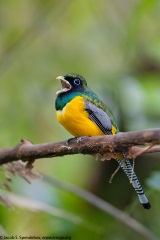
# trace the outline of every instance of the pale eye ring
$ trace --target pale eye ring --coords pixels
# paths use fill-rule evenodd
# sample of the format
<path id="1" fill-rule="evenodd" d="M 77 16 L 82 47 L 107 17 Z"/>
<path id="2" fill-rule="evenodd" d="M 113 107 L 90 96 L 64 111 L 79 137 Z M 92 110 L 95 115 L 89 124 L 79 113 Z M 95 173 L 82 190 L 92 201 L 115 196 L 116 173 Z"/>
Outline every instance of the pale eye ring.
<path id="1" fill-rule="evenodd" d="M 80 79 L 76 78 L 78 79 L 74 79 L 74 84 L 76 85 L 80 85 Z"/>

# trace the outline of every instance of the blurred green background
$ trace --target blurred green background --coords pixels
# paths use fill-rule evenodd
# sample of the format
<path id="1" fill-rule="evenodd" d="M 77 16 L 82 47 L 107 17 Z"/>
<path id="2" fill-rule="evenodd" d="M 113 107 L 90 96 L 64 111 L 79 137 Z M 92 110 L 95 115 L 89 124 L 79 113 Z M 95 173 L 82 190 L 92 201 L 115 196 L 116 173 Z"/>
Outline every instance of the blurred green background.
<path id="1" fill-rule="evenodd" d="M 34 143 L 53 142 L 64 140 L 71 137 L 56 120 L 54 105 L 55 93 L 61 86 L 55 78 L 60 75 L 70 72 L 75 72 L 83 75 L 87 80 L 89 85 L 112 110 L 116 117 L 121 131 L 141 130 L 159 127 L 160 109 L 160 0 L 120 0 L 96 1 L 88 0 L 84 1 L 54 0 L 0 0 L 0 109 L 1 113 L 0 124 L 0 148 L 15 146 L 21 138 L 26 138 Z M 107 183 L 117 164 L 113 161 L 99 162 L 89 156 L 78 155 L 39 160 L 35 162 L 35 168 L 49 176 L 77 185 L 91 192 L 131 215 L 138 220 L 160 238 L 160 223 L 159 218 L 160 204 L 159 165 L 160 153 L 144 155 L 136 159 L 136 172 L 152 205 L 151 211 L 145 211 L 139 203 L 136 195 L 123 172 L 119 171 L 115 177 L 112 184 Z M 83 200 L 66 191 L 51 187 L 41 181 L 35 181 L 31 186 L 17 176 L 11 184 L 14 192 L 23 196 L 43 202 L 70 212 L 84 219 L 80 225 L 49 214 L 36 212 L 17 207 L 12 211 L 0 205 L 0 234 L 21 235 L 49 236 L 58 234 L 72 236 L 72 239 L 142 239 L 142 237 L 118 221 L 87 203 Z"/>

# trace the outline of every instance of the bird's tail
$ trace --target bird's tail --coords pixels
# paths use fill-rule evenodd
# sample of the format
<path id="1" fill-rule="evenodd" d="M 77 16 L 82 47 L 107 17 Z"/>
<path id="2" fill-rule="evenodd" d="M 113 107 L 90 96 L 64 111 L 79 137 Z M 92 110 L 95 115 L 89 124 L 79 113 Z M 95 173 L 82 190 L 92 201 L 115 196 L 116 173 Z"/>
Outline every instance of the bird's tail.
<path id="1" fill-rule="evenodd" d="M 151 206 L 146 196 L 143 191 L 142 187 L 134 171 L 133 170 L 132 166 L 129 160 L 126 160 L 124 161 L 116 159 L 116 160 L 120 165 L 123 170 L 129 179 L 130 181 L 131 179 L 132 186 L 133 186 L 135 190 L 138 195 L 140 201 L 145 209 L 150 209 L 151 207 Z"/>

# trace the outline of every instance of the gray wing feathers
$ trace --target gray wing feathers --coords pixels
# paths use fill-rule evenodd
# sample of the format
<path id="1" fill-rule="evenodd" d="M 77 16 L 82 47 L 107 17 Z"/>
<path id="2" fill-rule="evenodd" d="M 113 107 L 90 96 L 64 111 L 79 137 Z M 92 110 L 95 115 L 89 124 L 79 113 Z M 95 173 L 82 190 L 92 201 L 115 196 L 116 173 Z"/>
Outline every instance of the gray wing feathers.
<path id="1" fill-rule="evenodd" d="M 112 125 L 110 117 L 108 116 L 106 112 L 105 112 L 101 109 L 96 106 L 96 105 L 91 102 L 90 102 L 87 100 L 85 100 L 86 110 L 89 114 L 89 118 L 97 124 L 104 134 L 112 134 L 111 129 L 112 131 Z"/>
<path id="2" fill-rule="evenodd" d="M 89 118 L 94 122 L 97 124 L 104 134 L 109 135 L 107 134 L 112 134 L 112 121 L 111 119 L 106 112 L 101 109 L 91 102 L 90 102 L 87 100 L 85 100 L 86 110 L 89 114 Z M 117 159 L 116 159 L 119 164 L 130 180 L 132 177 L 132 184 L 134 188 L 137 193 L 141 203 L 142 203 L 144 208 L 147 209 L 151 208 L 151 206 L 143 191 L 143 190 L 136 175 L 133 171 L 132 167 L 129 161 L 127 159 L 124 164 L 122 164 L 123 162 Z"/>

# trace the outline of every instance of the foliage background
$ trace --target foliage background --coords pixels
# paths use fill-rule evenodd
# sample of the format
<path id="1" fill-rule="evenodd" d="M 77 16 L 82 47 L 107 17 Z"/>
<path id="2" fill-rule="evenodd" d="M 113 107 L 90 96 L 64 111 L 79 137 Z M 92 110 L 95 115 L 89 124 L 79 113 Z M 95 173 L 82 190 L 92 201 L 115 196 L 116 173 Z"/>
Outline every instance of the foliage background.
<path id="1" fill-rule="evenodd" d="M 99 1 L 39 0 L 9 0 L 0 2 L 0 109 L 1 113 L 0 124 L 0 148 L 16 145 L 21 138 L 25 138 L 37 143 L 56 141 L 67 139 L 71 136 L 57 123 L 54 106 L 55 92 L 61 85 L 54 79 L 58 76 L 68 72 L 76 72 L 85 76 L 90 86 L 110 107 L 116 116 L 121 131 L 146 129 L 159 127 L 160 112 L 159 108 L 160 94 L 160 2 L 155 0 L 117 0 Z M 22 235 L 49 236 L 58 234 L 69 235 L 74 239 L 136 239 L 143 238 L 110 216 L 98 210 L 81 199 L 57 188 L 52 188 L 40 181 L 36 181 L 30 186 L 17 176 L 11 184 L 14 192 L 32 199 L 36 199 L 49 204 L 68 211 L 82 217 L 84 221 L 78 225 L 49 214 L 30 211 L 16 207 L 13 212 L 0 205 L 0 233 L 8 235 Z M 136 172 L 145 189 L 153 208 L 149 211 L 144 211 L 137 199 L 136 195 L 122 171 L 117 174 L 112 184 L 107 183 L 111 174 L 117 165 L 114 161 L 104 162 L 96 162 L 91 156 L 68 156 L 60 158 L 37 160 L 34 168 L 52 177 L 72 183 L 92 192 L 119 208 L 127 212 L 144 224 L 154 233 L 160 237 L 159 211 L 160 207 L 159 199 L 160 195 L 159 176 L 159 154 L 152 154 L 139 157 L 136 162 Z"/>

